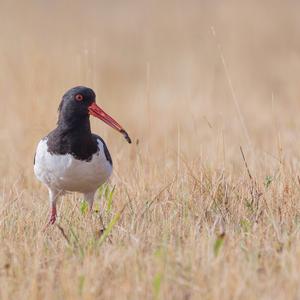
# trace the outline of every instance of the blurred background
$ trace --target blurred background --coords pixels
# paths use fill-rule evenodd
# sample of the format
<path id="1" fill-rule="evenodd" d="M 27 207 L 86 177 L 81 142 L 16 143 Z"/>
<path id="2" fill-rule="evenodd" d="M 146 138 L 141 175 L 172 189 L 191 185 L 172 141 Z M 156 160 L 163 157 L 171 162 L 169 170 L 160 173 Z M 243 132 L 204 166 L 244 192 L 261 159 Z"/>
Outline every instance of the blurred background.
<path id="1" fill-rule="evenodd" d="M 299 1 L 292 0 L 282 1 L 218 1 L 214 0 L 164 1 L 10 1 L 0 0 L 1 25 L 0 30 L 0 102 L 1 108 L 0 125 L 0 164 L 2 176 L 21 174 L 32 176 L 32 161 L 37 141 L 54 128 L 57 117 L 56 111 L 63 92 L 76 85 L 85 85 L 94 89 L 97 95 L 97 102 L 123 125 L 131 135 L 149 155 L 166 164 L 175 162 L 178 154 L 190 159 L 201 159 L 212 163 L 233 165 L 240 160 L 239 146 L 255 151 L 256 162 L 267 159 L 268 165 L 279 160 L 281 151 L 292 161 L 300 158 L 299 130 L 300 126 L 299 114 L 300 40 Z M 137 146 L 129 147 L 122 137 L 105 125 L 93 120 L 93 129 L 106 140 L 116 161 L 133 154 Z"/>

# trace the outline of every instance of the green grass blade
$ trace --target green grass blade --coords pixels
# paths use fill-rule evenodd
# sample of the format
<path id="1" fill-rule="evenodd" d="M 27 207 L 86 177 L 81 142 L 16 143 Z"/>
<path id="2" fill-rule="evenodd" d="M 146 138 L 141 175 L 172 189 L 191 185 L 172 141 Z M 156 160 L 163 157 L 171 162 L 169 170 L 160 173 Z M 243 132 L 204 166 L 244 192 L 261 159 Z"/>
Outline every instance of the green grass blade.
<path id="1" fill-rule="evenodd" d="M 109 213 L 111 211 L 112 207 L 112 202 L 115 189 L 115 184 L 112 190 L 111 190 L 108 196 L 107 201 L 107 212 Z"/>
<path id="2" fill-rule="evenodd" d="M 224 243 L 225 236 L 224 232 L 223 234 L 220 234 L 216 240 L 214 244 L 214 253 L 215 257 L 217 257 Z"/>
<path id="3" fill-rule="evenodd" d="M 108 237 L 112 230 L 114 226 L 118 221 L 121 215 L 122 214 L 118 212 L 118 213 L 115 214 L 115 215 L 111 220 L 107 227 L 104 231 L 100 238 L 98 243 L 100 247 L 106 239 Z"/>

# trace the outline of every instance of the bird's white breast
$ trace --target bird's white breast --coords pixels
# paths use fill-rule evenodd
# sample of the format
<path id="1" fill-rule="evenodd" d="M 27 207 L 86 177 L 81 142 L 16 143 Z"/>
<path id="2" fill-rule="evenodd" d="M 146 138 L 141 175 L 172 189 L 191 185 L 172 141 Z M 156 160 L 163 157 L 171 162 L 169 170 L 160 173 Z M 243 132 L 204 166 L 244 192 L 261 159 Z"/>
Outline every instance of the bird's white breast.
<path id="1" fill-rule="evenodd" d="M 34 171 L 37 178 L 48 186 L 48 188 L 66 191 L 76 191 L 84 193 L 93 192 L 109 178 L 112 172 L 112 166 L 105 156 L 103 143 L 99 139 L 97 140 L 98 146 L 98 151 L 92 156 L 91 160 L 87 161 L 79 160 L 75 158 L 70 154 L 59 155 L 57 154 L 51 154 L 48 150 L 47 139 L 44 139 L 39 142 L 37 149 L 35 158 Z"/>

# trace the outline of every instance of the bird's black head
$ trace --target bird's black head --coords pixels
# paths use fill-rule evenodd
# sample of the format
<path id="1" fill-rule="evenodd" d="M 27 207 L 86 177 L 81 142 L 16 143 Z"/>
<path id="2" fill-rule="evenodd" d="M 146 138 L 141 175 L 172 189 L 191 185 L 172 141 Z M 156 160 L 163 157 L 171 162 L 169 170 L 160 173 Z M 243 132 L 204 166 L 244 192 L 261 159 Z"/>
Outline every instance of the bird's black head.
<path id="1" fill-rule="evenodd" d="M 121 133 L 130 144 L 131 142 L 130 138 L 125 130 L 111 117 L 102 110 L 96 103 L 96 96 L 93 90 L 87 87 L 82 86 L 78 86 L 73 88 L 69 90 L 64 94 L 61 102 L 58 109 L 59 113 L 58 126 L 67 128 L 68 129 L 78 129 L 84 127 L 88 128 L 90 130 L 89 116 L 92 115 L 96 117 L 104 122 Z"/>
<path id="2" fill-rule="evenodd" d="M 59 122 L 62 121 L 66 122 L 71 121 L 75 121 L 76 118 L 78 120 L 90 117 L 89 116 L 89 109 L 88 109 L 91 104 L 95 102 L 96 95 L 92 89 L 83 86 L 79 86 L 71 89 L 66 92 L 63 96 L 61 102 L 59 106 Z"/>

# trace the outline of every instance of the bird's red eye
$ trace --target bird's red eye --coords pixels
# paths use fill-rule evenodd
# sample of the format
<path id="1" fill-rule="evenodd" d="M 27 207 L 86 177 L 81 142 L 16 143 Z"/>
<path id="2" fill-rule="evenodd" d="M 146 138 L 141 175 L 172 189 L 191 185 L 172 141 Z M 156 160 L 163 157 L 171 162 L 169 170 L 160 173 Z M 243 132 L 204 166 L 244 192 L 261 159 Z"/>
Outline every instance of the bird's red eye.
<path id="1" fill-rule="evenodd" d="M 75 97 L 76 100 L 78 101 L 82 101 L 83 99 L 83 95 L 79 94 L 78 93 Z"/>

